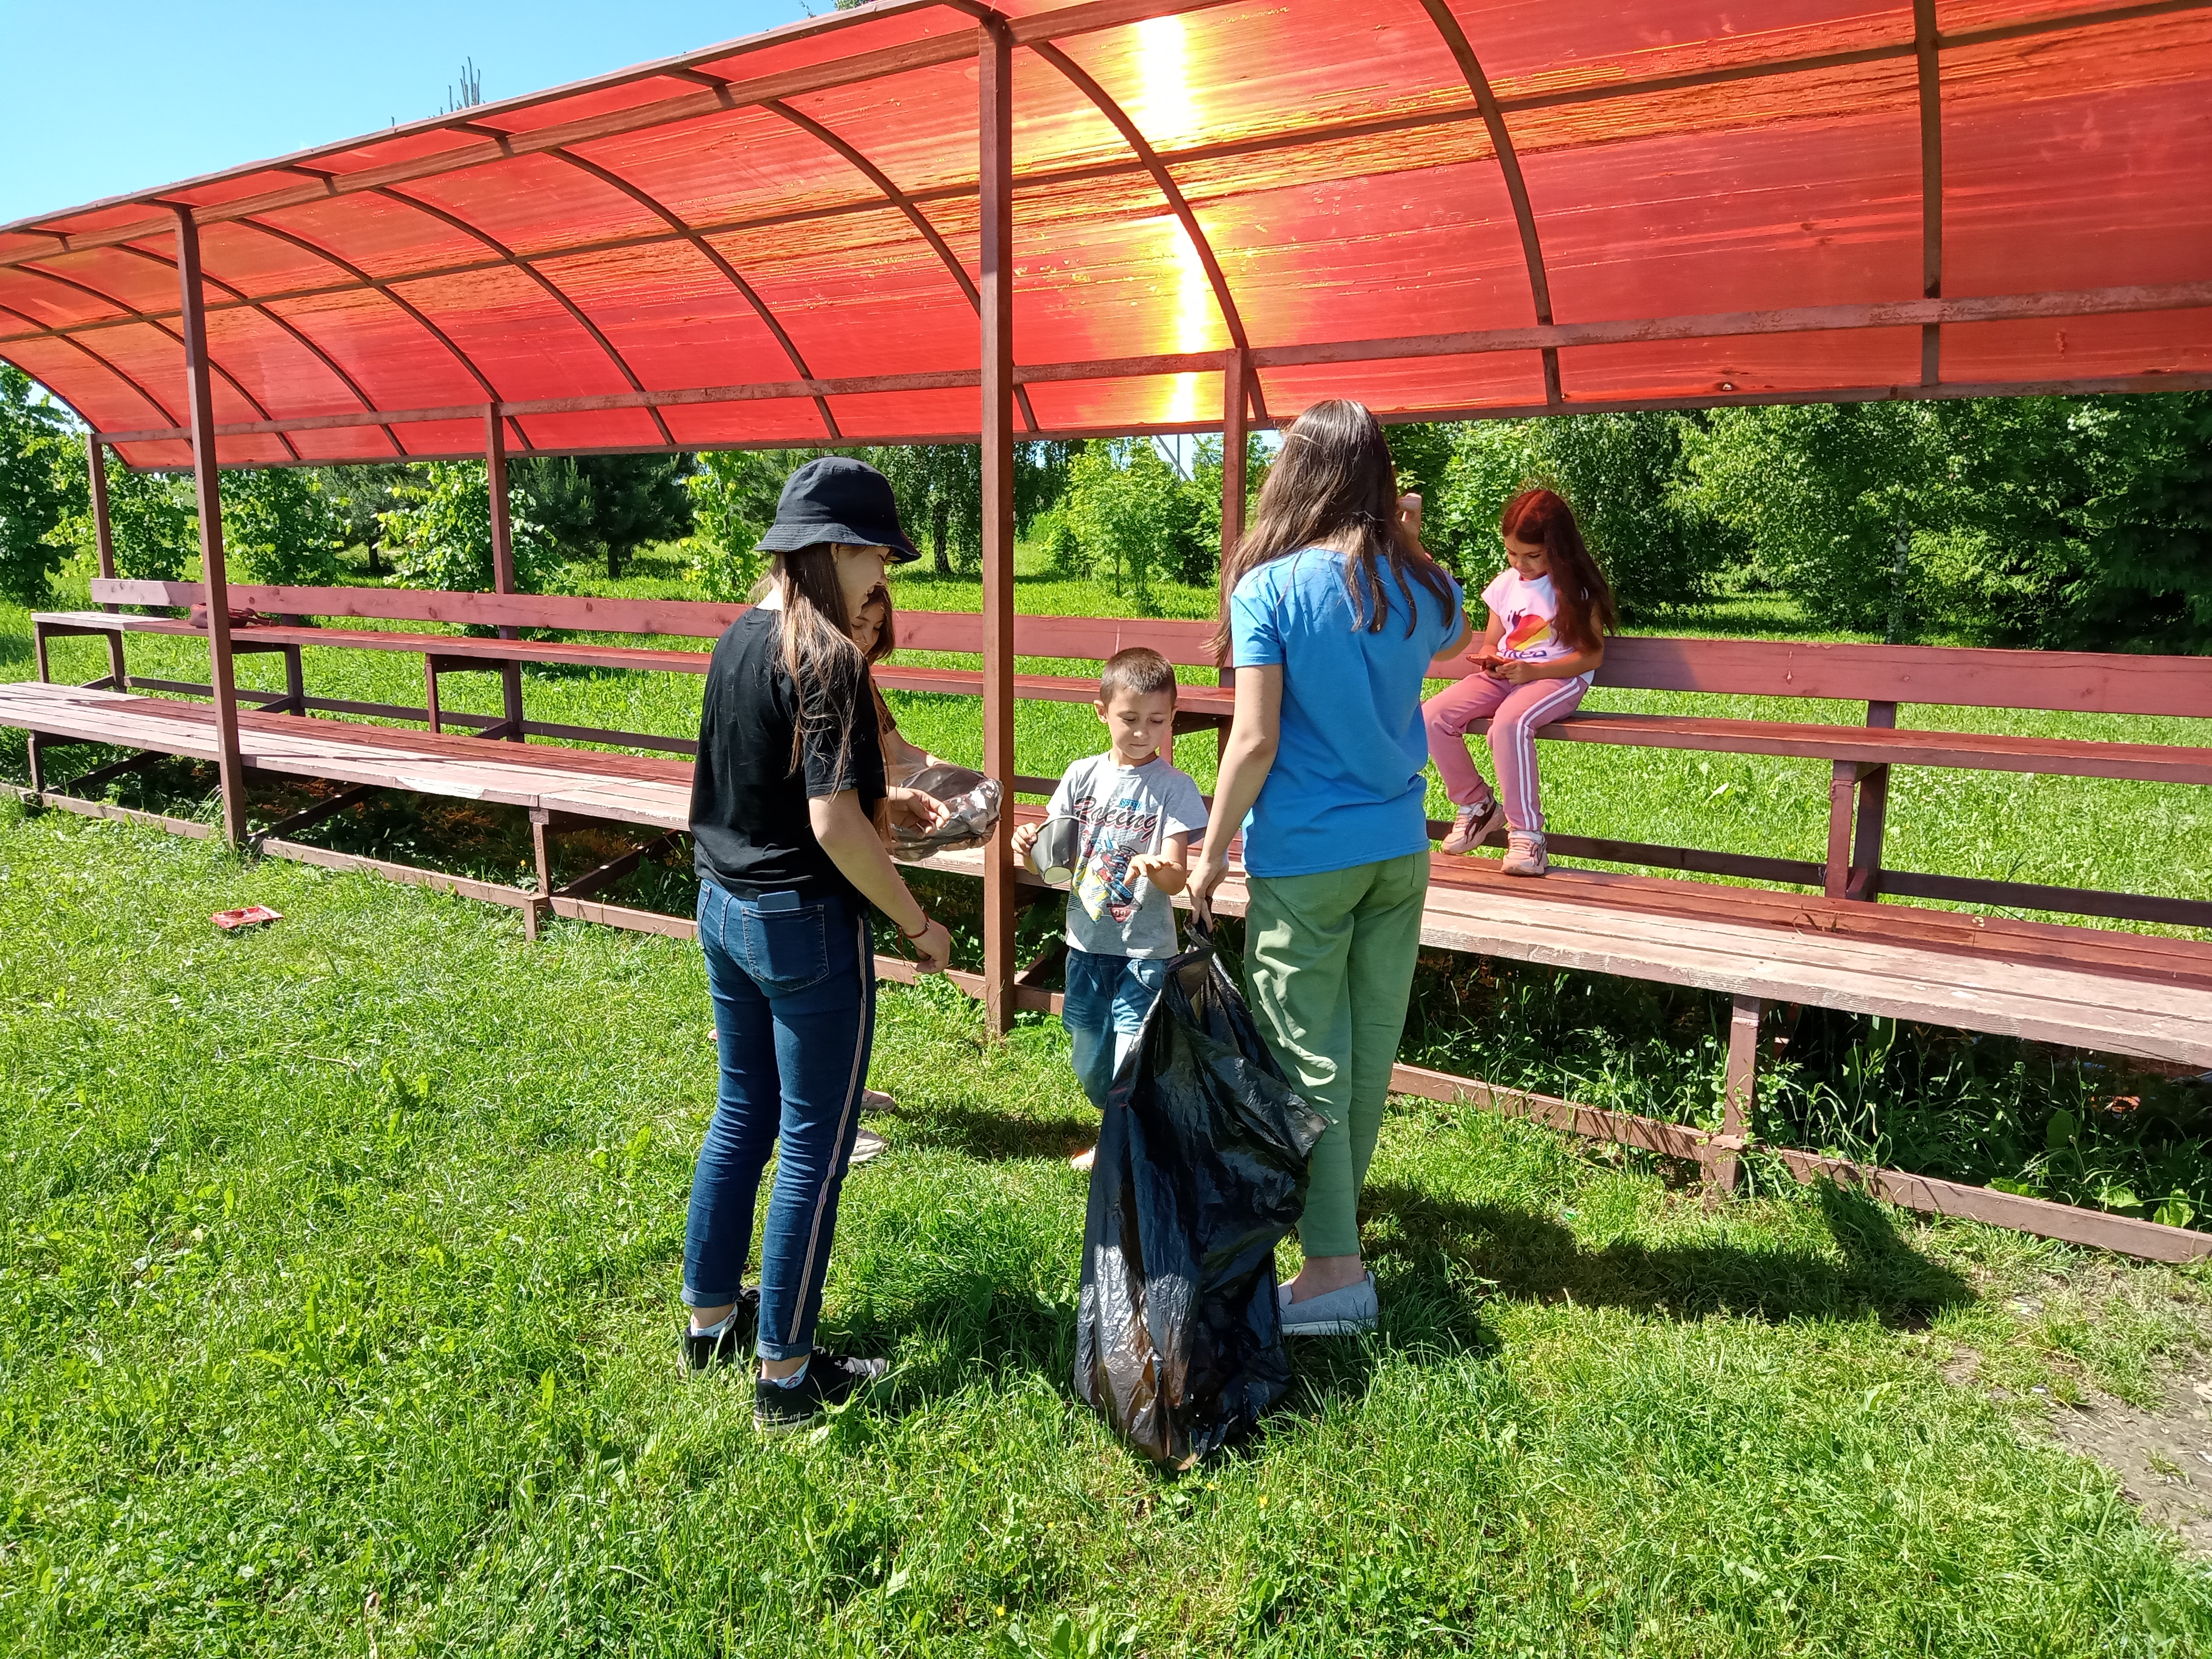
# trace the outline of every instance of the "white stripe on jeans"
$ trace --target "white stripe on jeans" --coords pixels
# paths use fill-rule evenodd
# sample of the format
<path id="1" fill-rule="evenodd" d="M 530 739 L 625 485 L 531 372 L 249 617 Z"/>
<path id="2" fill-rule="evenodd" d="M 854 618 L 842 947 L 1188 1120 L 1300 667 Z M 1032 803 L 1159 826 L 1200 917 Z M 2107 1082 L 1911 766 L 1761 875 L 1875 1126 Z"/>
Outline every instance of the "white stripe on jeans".
<path id="1" fill-rule="evenodd" d="M 839 1121 L 836 1146 L 841 1155 L 847 1131 L 861 1092 L 860 1088 L 871 1030 L 866 997 L 872 965 L 872 951 L 865 910 L 855 921 L 858 939 L 857 969 L 861 993 L 860 1018 L 848 1080 L 847 1099 Z M 808 1247 L 790 1325 L 784 1340 L 785 1346 L 794 1341 L 803 1317 L 813 1264 L 819 1245 L 822 1224 L 832 1185 L 839 1177 L 835 1155 L 830 1167 L 820 1183 Z"/>

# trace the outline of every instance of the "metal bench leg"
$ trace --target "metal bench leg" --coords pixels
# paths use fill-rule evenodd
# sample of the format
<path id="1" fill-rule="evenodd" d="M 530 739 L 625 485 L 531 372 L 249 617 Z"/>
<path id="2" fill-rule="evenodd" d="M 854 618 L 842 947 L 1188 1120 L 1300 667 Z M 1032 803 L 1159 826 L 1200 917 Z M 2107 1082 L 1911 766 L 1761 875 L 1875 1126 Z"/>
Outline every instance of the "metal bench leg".
<path id="1" fill-rule="evenodd" d="M 1845 897 L 1872 902 L 1879 897 L 1887 804 L 1891 768 L 1881 765 L 1868 769 L 1860 783 L 1854 840 Z"/>
<path id="2" fill-rule="evenodd" d="M 1709 1209 L 1717 1207 L 1735 1191 L 1739 1172 L 1739 1155 L 1747 1142 L 1747 1128 L 1755 1103 L 1758 1048 L 1763 1004 L 1758 997 L 1737 994 L 1732 1008 L 1725 1073 L 1723 1121 L 1721 1134 L 1711 1144 L 1711 1154 L 1705 1164 L 1705 1204 Z"/>
<path id="3" fill-rule="evenodd" d="M 525 741 L 524 720 L 520 664 L 513 660 L 501 665 L 504 723 L 507 730 L 502 734 L 507 741 L 520 743 Z"/>
<path id="4" fill-rule="evenodd" d="M 51 678 L 47 644 L 47 633 L 44 624 L 33 623 L 34 658 L 37 680 L 42 683 L 50 682 Z"/>
<path id="5" fill-rule="evenodd" d="M 533 854 L 536 868 L 537 894 L 523 907 L 526 942 L 536 942 L 550 915 L 550 897 L 553 889 L 550 848 L 550 831 L 552 815 L 548 809 L 530 809 Z"/>
<path id="6" fill-rule="evenodd" d="M 110 665 L 110 686 L 113 690 L 121 693 L 129 690 L 123 635 L 118 631 L 106 634 L 107 647 Z"/>
<path id="7" fill-rule="evenodd" d="M 1826 860 L 1823 870 L 1825 896 L 1838 899 L 1846 896 L 1850 871 L 1855 798 L 1858 779 L 1858 762 L 1840 759 L 1832 763 Z"/>
<path id="8" fill-rule="evenodd" d="M 303 718 L 307 714 L 301 648 L 296 646 L 288 646 L 283 648 L 286 678 L 286 695 L 283 706 L 289 714 Z"/>

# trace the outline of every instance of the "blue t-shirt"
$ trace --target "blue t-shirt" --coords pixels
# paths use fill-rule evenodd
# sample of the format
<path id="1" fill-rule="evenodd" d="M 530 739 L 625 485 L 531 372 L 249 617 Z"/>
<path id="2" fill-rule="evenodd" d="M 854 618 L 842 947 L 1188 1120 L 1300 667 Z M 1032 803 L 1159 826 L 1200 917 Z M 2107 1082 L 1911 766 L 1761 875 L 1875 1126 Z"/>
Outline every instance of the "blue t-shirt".
<path id="1" fill-rule="evenodd" d="M 1279 747 L 1274 763 L 1243 826 L 1245 867 L 1255 876 L 1285 877 L 1335 871 L 1428 850 L 1424 775 L 1429 756 L 1420 708 L 1427 665 L 1462 628 L 1462 593 L 1455 580 L 1448 605 L 1415 583 L 1411 597 L 1386 564 L 1380 570 L 1389 612 L 1379 632 L 1357 623 L 1343 571 L 1350 556 L 1310 548 L 1249 571 L 1234 590 L 1230 608 L 1235 667 L 1284 666 Z M 1409 637 L 1407 612 L 1414 599 L 1416 621 Z"/>

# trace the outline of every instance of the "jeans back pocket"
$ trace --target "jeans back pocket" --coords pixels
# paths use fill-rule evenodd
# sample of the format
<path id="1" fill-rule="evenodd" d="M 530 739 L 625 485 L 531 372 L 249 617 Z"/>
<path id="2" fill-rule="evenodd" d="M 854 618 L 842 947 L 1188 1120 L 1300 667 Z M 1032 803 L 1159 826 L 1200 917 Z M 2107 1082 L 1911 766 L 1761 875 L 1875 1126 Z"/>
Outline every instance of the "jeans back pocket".
<path id="1" fill-rule="evenodd" d="M 743 904 L 744 963 L 749 974 L 766 990 L 784 994 L 802 989 L 821 981 L 830 970 L 824 904 L 814 902 L 787 909 L 764 911 L 750 904 Z"/>

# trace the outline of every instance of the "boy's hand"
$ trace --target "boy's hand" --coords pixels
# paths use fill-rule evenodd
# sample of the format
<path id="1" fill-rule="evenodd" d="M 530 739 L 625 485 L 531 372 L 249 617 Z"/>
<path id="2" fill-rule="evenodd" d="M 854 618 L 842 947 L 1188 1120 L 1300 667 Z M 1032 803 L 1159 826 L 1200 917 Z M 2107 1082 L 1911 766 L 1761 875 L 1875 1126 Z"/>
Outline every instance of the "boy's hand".
<path id="1" fill-rule="evenodd" d="M 1132 878 L 1149 880 L 1164 893 L 1171 896 L 1182 891 L 1187 884 L 1188 872 L 1182 863 L 1167 854 L 1146 854 L 1132 859 L 1127 872 Z"/>
<path id="2" fill-rule="evenodd" d="M 1011 841 L 1011 849 L 1016 859 L 1026 861 L 1038 837 L 1042 825 L 1033 822 L 1018 824 L 1013 830 Z"/>

